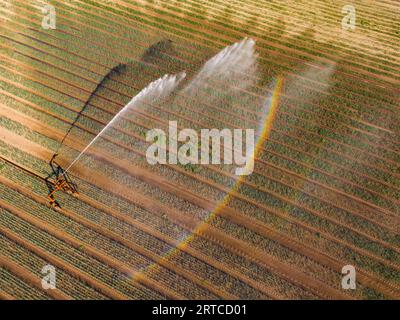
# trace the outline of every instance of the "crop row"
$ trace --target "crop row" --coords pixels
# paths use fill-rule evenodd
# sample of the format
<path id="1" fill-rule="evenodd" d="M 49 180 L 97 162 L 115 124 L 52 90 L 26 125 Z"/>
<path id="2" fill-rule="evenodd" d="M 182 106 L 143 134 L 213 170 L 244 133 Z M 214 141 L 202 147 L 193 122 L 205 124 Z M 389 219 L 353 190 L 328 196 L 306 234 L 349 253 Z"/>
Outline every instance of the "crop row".
<path id="1" fill-rule="evenodd" d="M 118 11 L 118 23 L 110 19 L 110 15 L 114 15 L 117 16 L 114 12 L 115 8 L 104 6 L 103 10 L 97 6 L 96 12 L 92 12 L 95 5 L 84 5 L 81 3 L 79 7 L 72 7 L 77 10 L 69 11 L 69 17 L 64 17 L 67 21 L 73 15 L 78 14 L 85 18 L 82 20 L 87 20 L 91 17 L 97 17 L 98 19 L 90 20 L 90 25 L 102 22 L 107 21 L 112 21 L 112 25 L 106 25 L 104 32 L 96 34 L 96 37 L 104 37 L 107 33 L 108 28 L 114 28 L 120 24 L 121 24 L 121 29 L 112 29 L 113 37 L 107 37 L 106 43 L 112 40 L 116 36 L 120 37 L 127 36 L 122 30 L 131 30 L 133 19 L 121 11 Z M 188 43 L 174 38 L 174 42 L 179 44 L 179 48 L 192 48 L 190 54 L 192 57 L 200 54 L 200 57 L 205 54 L 204 48 L 192 42 Z M 136 21 L 135 26 L 135 36 L 139 33 L 144 37 L 149 35 L 156 36 L 160 35 L 160 30 L 154 32 L 150 27 L 144 27 Z M 342 79 L 343 88 L 350 89 L 346 83 L 346 79 Z M 379 93 L 375 89 L 369 97 L 373 98 Z M 354 86 L 354 80 L 348 83 Z M 366 86 L 362 86 L 362 90 L 367 90 Z M 383 99 L 387 98 L 387 93 L 385 96 L 379 97 Z M 62 27 L 68 29 L 68 24 Z M 168 37 L 173 37 L 173 34 L 168 34 Z M 127 21 L 122 20 L 122 15 Z M 131 41 L 125 41 L 128 45 Z M 84 32 L 88 32 L 87 27 Z M 133 34 L 129 33 L 130 37 Z M 71 3 L 69 3 L 70 7 Z"/>
<path id="2" fill-rule="evenodd" d="M 28 284 L 6 269 L 4 268 L 0 268 L 0 286 L 1 290 L 11 295 L 15 298 L 20 299 L 24 299 L 28 300 L 33 299 L 49 300 L 50 299 L 47 295 L 36 288 Z M 0 239 L 1 241 L 1 234 Z"/>
<path id="3" fill-rule="evenodd" d="M 180 19 L 175 17 L 172 13 L 162 10 L 162 15 L 160 15 L 161 11 L 153 13 L 151 10 L 141 9 L 134 5 L 122 6 L 122 8 L 132 16 L 139 17 L 142 21 L 146 21 L 150 25 L 155 26 L 163 30 L 172 32 L 181 35 L 192 38 L 193 41 L 198 41 L 210 46 L 215 45 L 227 44 L 237 37 L 233 36 L 232 31 L 226 31 L 228 34 L 224 40 L 224 32 L 220 30 L 212 34 L 211 33 L 210 27 L 206 30 L 199 28 L 200 22 L 182 18 Z M 298 52 L 298 50 L 294 50 L 288 46 L 278 46 L 275 39 L 273 48 L 270 43 L 260 44 L 260 48 L 266 50 L 267 48 L 271 54 L 271 48 L 276 50 L 272 50 L 279 58 L 286 59 L 290 61 L 311 59 L 312 55 L 304 52 Z M 361 69 L 353 69 L 349 66 L 345 66 L 345 71 L 340 72 L 355 78 L 359 78 Z M 118 3 L 115 7 L 121 7 Z M 380 80 L 374 78 L 374 82 Z M 289 50 L 290 55 L 286 54 Z M 97 6 L 102 7 L 98 3 Z"/>
<path id="4" fill-rule="evenodd" d="M 43 276 L 41 271 L 44 266 L 48 264 L 48 262 L 19 245 L 1 235 L 2 249 L 2 254 L 12 259 L 17 263 L 42 279 Z M 77 278 L 70 275 L 61 269 L 57 269 L 56 278 L 57 283 L 56 284 L 58 289 L 70 296 L 79 299 L 108 299 L 106 297 L 89 286 Z M 17 218 L 11 215 L 11 213 L 3 209 L 0 209 L 2 214 L 1 226 L 4 227 L 11 226 L 13 220 L 14 222 Z M 21 224 L 21 221 L 16 222 Z"/>
<path id="5" fill-rule="evenodd" d="M 230 23 L 222 23 L 217 19 L 213 19 L 212 22 L 207 22 L 207 32 L 212 33 L 218 32 L 228 36 L 237 36 L 243 34 L 265 40 L 269 45 L 272 41 L 277 46 L 283 45 L 289 48 L 297 49 L 297 50 L 321 57 L 331 58 L 336 57 L 328 50 L 322 50 L 315 46 L 310 45 L 310 39 L 303 39 L 298 36 L 296 40 L 300 43 L 293 44 L 293 40 L 291 43 L 284 42 L 282 38 L 278 37 L 273 37 L 272 33 L 265 34 L 265 30 L 252 26 L 250 29 L 239 26 L 233 21 Z M 165 16 L 169 16 L 173 18 L 183 13 L 184 17 L 180 17 L 186 22 L 198 26 L 198 24 L 202 18 L 195 14 L 196 10 L 192 7 L 186 10 L 185 4 L 180 5 L 179 8 L 174 5 L 169 5 L 165 3 L 161 3 L 159 6 L 153 5 L 151 10 L 156 12 L 160 15 Z M 384 70 L 389 68 L 378 65 L 376 71 L 379 73 L 385 74 Z M 346 62 L 350 65 L 365 68 L 366 65 L 359 62 L 357 63 L 358 64 Z M 148 10 L 148 8 L 143 7 L 136 3 L 133 8 L 138 8 Z M 369 62 L 367 70 L 371 70 L 375 64 Z M 298 41 L 301 40 L 307 40 L 307 46 L 304 46 L 304 41 Z M 394 74 L 389 71 L 390 76 Z"/>
<path id="6" fill-rule="evenodd" d="M 99 42 L 98 41 L 96 47 L 100 47 L 105 46 Z M 63 36 L 63 33 L 65 33 L 65 31 L 60 30 L 60 34 L 59 32 L 58 36 Z M 47 34 L 47 39 L 53 38 L 54 36 Z M 110 50 L 109 49 L 108 52 L 110 51 L 114 51 L 115 49 L 115 47 L 110 47 Z M 129 52 L 133 52 L 138 49 L 134 48 L 133 48 L 129 50 L 131 51 Z M 77 37 L 76 32 L 72 32 L 74 33 L 70 33 Z M 375 90 L 374 92 L 374 96 L 376 96 L 377 92 Z M 369 96 L 370 99 L 374 99 L 373 96 Z M 110 58 L 110 57 L 106 55 L 108 57 L 105 59 L 109 60 Z M 82 52 L 86 54 L 89 51 L 86 51 Z M 70 49 L 74 47 L 70 45 Z M 35 20 L 30 20 L 35 22 L 37 21 Z M 117 34 L 118 36 L 118 33 L 114 33 L 113 35 Z M 110 42 L 111 41 L 107 41 L 106 44 Z M 93 42 L 93 40 L 90 40 L 90 42 Z M 101 53 L 104 55 L 105 53 L 106 52 Z M 89 28 L 93 26 L 88 26 Z M 77 22 L 79 23 L 79 19 Z M 35 32 L 36 34 L 39 32 Z M 347 90 L 349 89 L 347 86 Z M 71 13 L 74 14 L 74 12 Z M 100 33 L 99 36 L 101 36 Z M 365 109 L 368 110 L 370 109 Z M 95 41 L 94 43 L 96 43 Z M 105 31 L 106 33 L 106 30 Z M 67 34 L 68 36 L 68 33 Z M 110 34 L 111 36 L 111 33 Z M 64 37 L 65 39 L 65 36 Z M 365 89 L 365 86 L 364 87 Z M 383 97 L 382 98 L 383 100 Z"/>
<path id="7" fill-rule="evenodd" d="M 315 221 L 308 222 L 317 225 L 324 225 L 325 221 L 319 221 L 314 217 L 307 215 L 307 211 L 312 212 L 308 209 L 315 207 L 315 209 L 319 210 L 321 206 L 321 199 L 316 202 L 316 200 L 309 197 L 304 198 L 305 193 L 299 193 L 291 189 L 282 188 L 283 184 L 278 182 L 276 183 L 271 183 L 271 178 L 265 179 L 263 175 L 261 175 L 256 178 L 261 179 L 263 187 L 267 186 L 273 189 L 273 192 L 278 192 L 286 197 L 284 203 L 276 203 L 276 193 L 275 198 L 272 203 L 279 208 L 283 206 L 285 208 L 285 212 L 294 212 L 297 219 L 299 206 L 297 205 L 294 207 L 287 207 L 287 200 L 294 197 L 306 202 L 308 208 L 306 212 L 301 212 L 302 218 L 308 221 L 310 218 Z M 258 212 L 253 210 L 255 209 L 262 208 L 259 206 L 261 198 L 265 202 L 265 191 L 255 189 L 248 184 L 244 184 L 240 190 L 240 198 L 234 200 L 240 212 Z M 186 174 L 181 170 L 176 170 L 172 171 L 168 169 L 154 172 L 158 175 L 165 175 L 172 178 L 175 185 L 183 181 L 186 186 L 191 186 L 193 190 L 199 190 L 201 195 L 209 194 L 213 195 L 212 189 L 207 186 L 207 184 L 203 186 L 201 178 L 191 182 L 190 179 L 194 177 L 194 175 Z M 217 218 L 212 221 L 213 226 L 222 230 L 228 234 L 234 235 L 235 238 L 244 239 L 249 243 L 253 240 L 258 238 L 249 230 L 242 230 L 241 226 L 225 220 Z M 65 88 L 68 95 L 70 95 L 71 100 L 76 104 L 75 110 L 79 110 L 79 101 L 84 102 L 85 94 L 79 93 L 77 97 L 77 91 L 70 86 L 70 78 L 75 76 L 64 72 L 61 78 L 66 80 L 67 88 Z M 232 185 L 227 176 L 219 174 L 216 176 L 210 176 L 211 171 L 206 169 L 195 172 L 197 173 L 195 177 L 202 177 L 211 181 L 212 179 L 221 186 Z M 114 172 L 116 170 L 111 166 L 104 166 L 103 170 L 107 175 L 112 176 L 115 181 L 121 181 L 126 185 L 131 185 L 131 179 L 125 178 L 122 172 L 118 173 Z M 124 135 L 118 136 L 118 140 L 114 141 L 122 141 L 126 145 L 132 146 L 137 150 L 143 150 L 144 145 L 139 141 L 129 141 L 132 140 L 129 136 Z M 65 91 L 60 90 L 60 81 L 54 87 L 55 90 L 51 89 L 52 85 L 47 86 L 46 90 L 48 90 L 46 94 L 51 95 L 56 95 L 56 102 L 60 96 L 60 93 Z M 21 135 L 28 136 L 23 129 L 5 120 L 2 122 L 2 126 L 8 127 L 8 128 L 20 133 Z M 107 146 L 109 150 L 113 150 L 116 154 L 120 155 L 125 154 L 125 156 L 131 156 L 130 152 L 123 151 L 122 148 L 115 147 L 112 143 L 108 143 Z M 379 235 L 380 230 L 374 230 L 373 225 L 369 225 L 368 224 L 363 224 L 362 228 L 366 228 L 372 235 L 385 238 L 388 235 Z M 89 109 L 95 119 L 100 119 L 106 122 L 108 115 L 104 114 L 102 115 L 100 111 L 93 109 Z M 85 126 L 95 131 L 99 129 L 99 122 L 94 123 L 92 120 L 87 121 L 85 117 Z M 394 251 L 381 253 L 379 248 L 374 248 L 373 251 L 377 250 L 376 252 L 380 255 L 385 255 L 387 258 L 397 260 L 397 258 L 392 256 Z M 368 245 L 368 243 L 363 243 L 363 239 L 355 239 L 350 237 L 347 241 L 353 242 L 362 247 Z M 347 213 L 335 209 L 334 212 L 339 220 L 346 219 Z M 247 199 L 253 199 L 257 202 L 255 206 L 245 204 L 242 202 L 243 196 Z M 279 252 L 278 257 L 281 253 L 280 259 L 290 259 L 290 257 L 280 249 L 273 252 Z M 280 120 L 283 124 L 287 121 L 292 124 L 293 117 L 281 117 Z M 263 242 L 263 239 L 260 239 L 259 247 L 266 246 L 272 246 L 272 242 Z M 212 197 L 217 202 L 223 196 L 223 192 L 219 192 Z M 48 76 L 44 73 L 45 78 L 42 83 L 51 83 L 52 76 Z M 341 231 L 338 229 L 331 229 L 325 225 L 326 230 L 333 233 L 338 232 L 341 236 Z M 43 91 L 43 86 L 40 84 L 34 84 L 34 90 Z M 356 218 L 349 216 L 350 220 L 343 220 L 343 222 L 358 223 Z M 134 161 L 140 163 L 140 166 L 147 165 L 142 163 L 144 160 L 136 156 Z M 139 135 L 145 127 L 135 126 L 135 131 L 136 129 Z M 381 176 L 379 170 L 373 173 L 381 177 L 379 179 L 386 180 L 386 176 Z M 294 137 L 287 136 L 289 139 L 283 141 L 288 145 L 292 144 L 291 139 Z M 23 79 L 16 76 L 11 75 L 11 79 L 15 81 L 19 81 Z M 94 102 L 96 102 L 95 107 L 102 106 L 102 103 L 96 98 Z M 21 81 L 21 83 L 25 83 L 30 88 L 32 88 L 32 84 L 30 81 L 26 82 Z M 313 151 L 314 154 L 320 154 L 320 148 L 318 148 Z M 42 139 L 39 137 L 33 137 L 35 136 L 30 134 L 29 139 Z M 381 270 L 381 268 L 373 265 L 372 269 L 377 270 Z M 55 149 L 55 143 L 52 145 L 47 145 L 51 149 Z M 86 65 L 88 61 L 83 59 L 82 60 L 82 65 Z M 164 202 L 169 201 L 161 197 L 158 200 Z M 323 193 L 319 193 L 319 197 L 327 197 Z M 304 150 L 308 150 L 309 146 L 304 144 Z M 148 121 L 148 119 L 144 120 L 145 118 L 141 117 L 139 121 Z M 281 141 L 283 137 L 279 136 L 275 138 Z M 86 161 L 92 161 L 90 157 L 86 157 Z M 115 93 L 113 99 L 117 100 L 121 97 L 116 98 Z M 32 92 L 27 97 L 27 99 L 32 99 L 30 96 Z M 176 205 L 176 199 L 171 201 Z M 124 105 L 119 102 L 116 106 Z M 89 60 L 95 61 L 91 56 Z M 329 155 L 324 155 L 324 158 L 329 157 Z M 325 210 L 331 210 L 328 206 Z M 74 116 L 72 111 L 69 115 Z M 338 161 L 342 159 L 331 159 Z M 245 201 L 249 204 L 252 204 L 247 200 Z M 393 152 L 392 156 L 397 157 Z M 386 162 L 382 162 L 383 165 L 386 165 Z M 119 92 L 118 87 L 115 92 Z M 159 121 L 161 119 L 157 118 L 155 120 Z M 46 145 L 44 142 L 40 141 L 42 144 Z M 348 167 L 352 167 L 351 162 Z M 204 219 L 204 215 L 199 217 Z M 326 237 L 325 232 L 322 236 Z M 322 136 L 327 135 L 324 132 Z M 7 62 L 3 64 L 7 66 Z M 18 70 L 17 66 L 14 70 Z M 133 127 L 129 123 L 130 128 Z M 91 135 L 87 135 L 89 139 Z M 393 161 L 397 161 L 395 157 Z M 259 181 L 255 181 L 256 183 L 260 183 Z M 384 271 L 385 275 L 388 271 Z M 391 275 L 388 277 L 393 279 Z M 179 109 L 174 110 L 179 112 Z M 371 117 L 374 115 L 371 112 Z M 110 136 L 115 137 L 115 134 Z M 269 201 L 267 206 L 270 206 Z M 325 277 L 322 272 L 322 277 Z M 67 96 L 61 95 L 65 98 Z M 295 255 L 293 259 L 296 260 Z M 152 123 L 151 121 L 146 124 Z M 69 105 L 69 102 L 65 103 Z M 299 122 L 300 125 L 303 122 Z M 340 138 L 342 136 L 336 136 Z M 367 145 L 363 146 L 367 148 Z M 391 170 L 391 167 L 387 168 Z M 181 207 L 179 203 L 178 207 Z M 304 262 L 298 262 L 301 264 Z M 77 49 L 76 47 L 73 51 Z M 147 190 L 147 188 L 142 188 Z"/>
<path id="8" fill-rule="evenodd" d="M 231 256 L 231 254 L 227 255 L 230 256 Z M 226 254 L 225 253 L 225 255 L 226 255 Z"/>
<path id="9" fill-rule="evenodd" d="M 203 276 L 205 276 L 205 280 L 211 276 L 212 278 L 208 280 L 211 283 L 219 283 L 220 285 L 224 285 L 222 281 L 223 279 L 222 274 L 220 275 L 208 267 L 204 264 L 198 262 L 200 261 L 193 261 L 193 259 L 186 255 L 181 254 L 182 259 L 183 257 L 182 264 L 184 261 L 186 266 L 195 272 L 199 272 L 200 269 L 203 273 L 204 271 Z M 82 207 L 82 203 L 80 206 L 75 205 L 73 207 L 71 204 L 71 199 L 68 200 L 67 198 L 63 197 L 63 203 L 74 208 L 79 212 L 82 212 L 82 214 L 87 214 L 87 206 Z M 93 220 L 100 220 L 96 222 L 102 224 L 106 219 L 110 220 L 106 216 L 101 219 L 97 217 L 102 213 L 97 211 L 95 216 L 92 217 Z M 162 222 L 158 222 L 159 226 L 158 226 L 164 233 L 167 230 L 171 230 L 170 228 L 167 228 L 167 221 Z M 13 172 L 10 172 L 10 175 L 20 183 L 22 181 L 19 176 L 17 171 L 14 170 Z M 148 213 L 142 213 L 142 222 L 147 224 L 150 222 Z M 238 291 L 237 286 L 235 284 L 236 280 L 231 279 L 227 282 L 231 285 L 234 292 Z M 127 231 L 126 236 L 134 238 L 136 233 L 131 234 L 131 231 L 127 232 L 129 229 L 124 227 L 124 236 Z M 39 189 L 43 195 L 43 185 L 35 183 L 35 189 Z M 133 208 L 132 203 L 129 208 L 125 208 L 124 213 L 125 215 L 128 212 L 132 212 Z M 122 225 L 121 222 L 117 222 L 112 218 L 110 221 L 120 227 Z M 160 253 L 163 253 L 167 248 L 163 245 L 162 245 Z M 94 194 L 93 191 L 88 193 L 96 195 L 102 191 L 98 189 Z M 248 294 L 250 293 L 248 288 L 242 288 Z M 135 211 L 134 215 L 136 219 L 139 212 Z M 104 200 L 104 195 L 100 193 L 100 198 Z M 154 250 L 157 246 L 153 248 L 153 244 L 149 246 Z M 117 204 L 119 203 L 113 200 L 113 204 Z M 265 271 L 264 272 L 260 272 L 260 274 L 267 274 Z M 176 226 L 172 227 L 172 230 L 178 227 Z M 175 238 L 178 237 L 178 234 L 175 234 Z M 139 241 L 136 239 L 131 239 L 134 241 Z M 144 244 L 142 239 L 140 243 Z M 89 192 L 85 190 L 85 194 Z M 108 205 L 111 203 L 107 201 Z M 210 244 L 207 246 L 210 247 Z M 172 249 L 174 248 L 169 248 Z"/>
<path id="10" fill-rule="evenodd" d="M 54 226 L 58 229 L 65 230 L 75 238 L 83 242 L 82 247 L 91 246 L 99 250 L 106 252 L 109 256 L 117 260 L 121 265 L 126 264 L 131 268 L 133 276 L 136 271 L 151 265 L 151 261 L 137 261 L 137 254 L 122 246 L 118 243 L 84 227 L 70 222 L 66 225 L 65 219 L 58 217 L 49 217 L 48 213 L 46 222 L 48 226 Z M 182 296 L 202 298 L 208 297 L 202 293 L 200 289 L 193 285 L 189 289 L 188 282 L 167 270 L 162 268 L 161 275 L 166 286 L 172 290 L 177 290 Z M 118 286 L 120 291 L 126 293 L 131 292 L 132 296 L 137 298 L 152 297 L 156 297 L 160 298 L 162 296 L 152 294 L 150 296 L 150 291 L 146 290 L 141 294 L 129 288 L 130 286 L 126 284 L 124 285 L 121 284 Z M 31 201 L 25 197 L 26 201 L 31 205 L 31 211 L 39 215 L 39 212 L 45 211 L 45 208 Z M 83 270 L 92 269 L 89 272 L 96 270 L 94 265 L 82 265 L 84 259 L 79 259 L 80 266 Z M 99 269 L 98 273 L 95 277 L 104 277 L 108 274 L 103 270 Z M 67 261 L 74 261 L 73 257 L 66 257 L 57 252 L 57 256 L 61 256 Z M 145 246 L 143 239 L 137 240 L 137 242 Z M 130 274 L 127 274 L 127 280 L 129 283 Z M 176 287 L 177 283 L 181 284 L 181 287 Z M 18 198 L 11 198 L 17 201 Z M 22 205 L 17 206 L 22 208 Z M 26 208 L 21 209 L 26 210 Z"/>
<path id="11" fill-rule="evenodd" d="M 171 251 L 173 247 L 166 246 L 164 242 L 158 242 L 136 228 L 127 225 L 118 220 L 106 215 L 103 213 L 98 211 L 94 212 L 94 209 L 82 203 L 78 203 L 74 200 L 66 198 L 61 200 L 70 210 L 72 209 L 76 212 L 98 224 L 106 226 L 110 230 L 130 239 L 131 242 L 137 243 L 150 249 L 161 256 L 167 252 Z M 234 284 L 238 282 L 232 279 L 228 280 L 231 284 L 233 292 L 241 291 L 246 292 L 252 296 L 254 296 L 255 292 L 251 293 L 248 288 L 246 289 L 242 286 L 242 290 L 238 290 L 237 287 L 240 283 Z M 200 265 L 200 261 L 192 260 L 194 259 L 186 256 L 186 261 L 191 261 L 189 270 L 195 271 Z M 40 189 L 40 195 L 45 193 L 45 189 L 43 184 L 35 184 L 35 191 L 39 192 L 37 189 Z M 223 279 L 222 274 L 218 278 L 210 279 L 210 283 L 218 282 L 221 287 L 224 284 L 220 282 Z M 18 177 L 18 171 L 9 173 L 15 180 L 21 183 L 21 181 Z M 123 253 L 120 249 L 122 256 L 118 257 L 123 260 L 131 256 L 127 252 Z M 137 215 L 135 211 L 134 207 L 131 207 L 130 211 L 134 210 L 132 214 Z M 165 275 L 168 279 L 173 278 L 168 273 Z M 141 213 L 148 219 L 149 214 Z M 212 274 L 210 269 L 207 274 Z M 178 238 L 182 235 L 176 235 Z M 147 266 L 152 265 L 149 262 Z M 166 273 L 165 270 L 162 274 Z"/>

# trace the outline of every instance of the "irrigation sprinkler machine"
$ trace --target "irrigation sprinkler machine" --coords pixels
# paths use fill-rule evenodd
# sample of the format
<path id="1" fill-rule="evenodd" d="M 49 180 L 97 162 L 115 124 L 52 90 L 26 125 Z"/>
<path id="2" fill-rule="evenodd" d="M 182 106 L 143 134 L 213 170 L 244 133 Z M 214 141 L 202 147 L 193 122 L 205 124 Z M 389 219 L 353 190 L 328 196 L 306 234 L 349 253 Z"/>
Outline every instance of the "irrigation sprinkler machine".
<path id="1" fill-rule="evenodd" d="M 51 206 L 61 208 L 60 204 L 56 199 L 56 193 L 60 191 L 66 192 L 70 194 L 78 194 L 78 188 L 76 184 L 72 180 L 70 176 L 67 171 L 63 169 L 61 165 L 56 162 L 55 159 L 58 155 L 58 153 L 54 154 L 49 163 L 52 171 L 46 179 L 46 183 L 49 190 L 48 199 Z M 52 178 L 55 181 L 51 181 Z"/>

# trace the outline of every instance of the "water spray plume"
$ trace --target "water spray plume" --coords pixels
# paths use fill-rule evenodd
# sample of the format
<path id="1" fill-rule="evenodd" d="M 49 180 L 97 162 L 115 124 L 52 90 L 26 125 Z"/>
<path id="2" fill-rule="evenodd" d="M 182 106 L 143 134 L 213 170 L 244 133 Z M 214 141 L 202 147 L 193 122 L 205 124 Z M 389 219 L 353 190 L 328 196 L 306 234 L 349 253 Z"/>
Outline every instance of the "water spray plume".
<path id="1" fill-rule="evenodd" d="M 202 88 L 208 83 L 215 81 L 223 81 L 228 85 L 237 85 L 242 88 L 249 86 L 257 71 L 257 60 L 258 56 L 255 52 L 255 42 L 253 39 L 245 38 L 243 40 L 225 48 L 205 63 L 202 68 L 188 86 L 186 87 L 185 92 L 190 93 Z"/>
<path id="2" fill-rule="evenodd" d="M 165 75 L 157 80 L 151 83 L 140 92 L 124 107 L 115 115 L 112 119 L 96 136 L 81 152 L 72 162 L 67 168 L 64 172 L 68 172 L 73 166 L 87 151 L 120 117 L 130 109 L 136 107 L 141 103 L 152 103 L 158 100 L 163 99 L 170 95 L 182 80 L 186 77 L 186 73 L 183 72 L 175 75 Z"/>

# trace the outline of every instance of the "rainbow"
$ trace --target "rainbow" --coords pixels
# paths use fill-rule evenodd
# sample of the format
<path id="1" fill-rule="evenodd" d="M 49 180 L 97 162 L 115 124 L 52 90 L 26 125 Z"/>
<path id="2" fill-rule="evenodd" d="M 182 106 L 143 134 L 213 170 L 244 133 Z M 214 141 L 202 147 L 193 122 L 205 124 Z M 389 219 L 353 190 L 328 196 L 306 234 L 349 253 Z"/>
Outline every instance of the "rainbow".
<path id="1" fill-rule="evenodd" d="M 194 239 L 195 235 L 201 235 L 207 228 L 209 223 L 228 205 L 233 193 L 237 192 L 246 176 L 240 176 L 237 180 L 229 193 L 227 193 L 223 199 L 201 224 L 193 230 L 191 235 L 188 236 L 183 240 L 174 248 L 170 250 L 163 256 L 158 259 L 160 261 L 169 259 L 180 250 L 185 249 L 190 243 Z M 253 160 L 257 157 L 264 142 L 267 141 L 270 135 L 277 112 L 279 104 L 281 93 L 283 86 L 283 78 L 281 76 L 277 78 L 268 107 L 269 110 L 264 122 L 263 126 L 253 153 Z M 158 266 L 156 262 L 147 268 L 132 275 L 132 280 L 140 280 L 144 273 L 148 273 L 155 269 Z"/>

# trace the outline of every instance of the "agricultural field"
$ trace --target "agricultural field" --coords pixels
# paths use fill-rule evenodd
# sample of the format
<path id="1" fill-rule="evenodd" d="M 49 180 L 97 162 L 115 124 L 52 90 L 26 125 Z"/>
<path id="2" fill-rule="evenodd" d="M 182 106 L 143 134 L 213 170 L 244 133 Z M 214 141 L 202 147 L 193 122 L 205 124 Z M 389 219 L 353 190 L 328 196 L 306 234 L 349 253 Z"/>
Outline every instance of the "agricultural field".
<path id="1" fill-rule="evenodd" d="M 291 299 L 400 299 L 400 6 L 396 0 L 365 1 L 167 0 L 0 0 L 0 299 L 80 300 L 247 299 L 252 300 Z M 222 136 L 218 148 L 203 147 L 203 129 L 215 129 L 232 136 L 233 145 Z M 254 139 L 237 139 L 236 132 L 254 132 Z M 173 134 L 191 132 L 192 136 L 170 140 Z M 149 132 L 168 133 L 150 141 Z M 151 143 L 161 147 L 149 157 Z M 204 163 L 198 159 L 206 155 L 210 161 Z M 215 149 L 221 153 L 214 163 Z M 194 143 L 185 149 L 187 138 Z"/>

